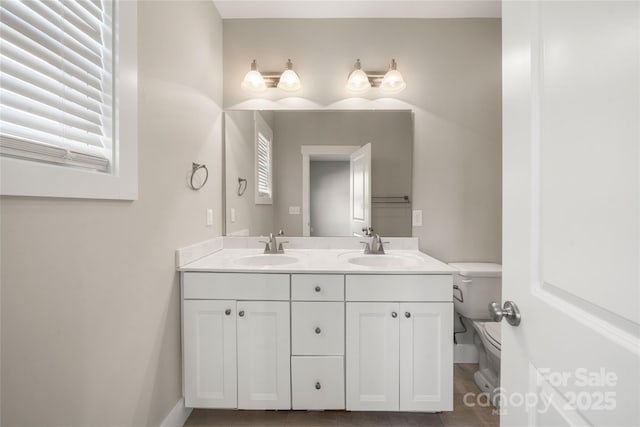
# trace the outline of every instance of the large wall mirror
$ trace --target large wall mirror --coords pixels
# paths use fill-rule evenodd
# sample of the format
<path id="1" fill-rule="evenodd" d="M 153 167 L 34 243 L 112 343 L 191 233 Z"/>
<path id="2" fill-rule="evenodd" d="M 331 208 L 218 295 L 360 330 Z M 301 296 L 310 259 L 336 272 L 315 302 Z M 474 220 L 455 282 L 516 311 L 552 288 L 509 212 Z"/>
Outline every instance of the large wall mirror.
<path id="1" fill-rule="evenodd" d="M 267 235 L 281 229 L 289 236 L 349 236 L 362 233 L 362 228 L 372 227 L 374 232 L 384 236 L 402 237 L 411 236 L 411 205 L 413 134 L 413 112 L 407 111 L 238 111 L 225 112 L 225 235 Z"/>

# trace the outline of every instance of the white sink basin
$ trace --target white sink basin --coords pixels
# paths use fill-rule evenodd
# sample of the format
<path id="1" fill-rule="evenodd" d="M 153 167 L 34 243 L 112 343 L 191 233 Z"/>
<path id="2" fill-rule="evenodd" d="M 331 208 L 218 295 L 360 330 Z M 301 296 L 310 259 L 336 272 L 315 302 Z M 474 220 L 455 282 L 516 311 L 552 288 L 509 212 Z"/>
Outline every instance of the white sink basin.
<path id="1" fill-rule="evenodd" d="M 260 254 L 256 255 L 252 255 L 243 257 L 238 259 L 233 262 L 236 264 L 246 266 L 276 266 L 290 264 L 294 263 L 298 261 L 298 259 L 294 257 L 281 254 Z"/>
<path id="2" fill-rule="evenodd" d="M 349 263 L 361 266 L 372 267 L 398 268 L 418 265 L 418 261 L 412 258 L 408 257 L 384 254 L 385 255 L 363 255 L 347 259 Z"/>

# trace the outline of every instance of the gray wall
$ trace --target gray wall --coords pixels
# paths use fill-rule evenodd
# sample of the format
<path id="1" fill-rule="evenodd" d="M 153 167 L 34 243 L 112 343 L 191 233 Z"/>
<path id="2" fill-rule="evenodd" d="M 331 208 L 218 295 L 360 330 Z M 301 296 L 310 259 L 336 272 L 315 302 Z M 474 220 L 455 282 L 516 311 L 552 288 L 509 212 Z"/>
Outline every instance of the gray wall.
<path id="1" fill-rule="evenodd" d="M 274 114 L 275 165 L 274 184 L 278 192 L 274 198 L 275 208 L 275 220 L 278 228 L 284 228 L 288 235 L 302 236 L 302 215 L 289 215 L 288 206 L 302 206 L 302 163 L 301 146 L 306 145 L 342 145 L 361 146 L 370 142 L 372 146 L 372 196 L 404 195 L 411 194 L 413 125 L 411 112 L 403 111 L 324 111 L 320 112 L 298 111 L 279 111 Z M 379 204 L 372 207 L 372 223 L 377 232 L 391 236 L 410 236 L 410 222 L 407 222 L 405 233 L 393 232 L 380 220 L 385 218 L 378 215 Z"/>
<path id="2" fill-rule="evenodd" d="M 180 313 L 178 275 L 175 270 L 174 249 L 220 235 L 220 221 L 212 227 L 205 227 L 206 208 L 213 208 L 214 218 L 221 219 L 221 171 L 222 22 L 211 1 L 139 2 L 139 200 L 133 202 L 10 197 L 1 198 L 1 233 L 2 421 L 2 426 L 66 425 L 89 426 L 158 426 L 181 397 Z M 206 163 L 211 174 L 208 184 L 198 193 L 185 185 L 191 162 Z"/>
<path id="3" fill-rule="evenodd" d="M 351 236 L 350 217 L 350 161 L 310 161 L 310 232 L 311 236 Z"/>
<path id="4" fill-rule="evenodd" d="M 413 209 L 422 209 L 424 226 L 413 228 L 413 235 L 419 237 L 421 250 L 445 261 L 501 261 L 501 21 L 497 19 L 397 19 L 281 20 L 224 20 L 224 108 L 242 109 L 412 109 L 415 114 L 415 134 L 413 156 Z M 384 97 L 375 89 L 360 97 L 351 96 L 343 86 L 356 58 L 360 58 L 365 70 L 384 69 L 393 57 L 407 82 L 407 89 L 398 95 Z M 294 62 L 294 67 L 301 77 L 303 89 L 292 97 L 271 89 L 257 98 L 241 90 L 240 83 L 254 57 L 263 71 L 281 70 L 288 57 Z"/>
<path id="5" fill-rule="evenodd" d="M 274 231 L 274 205 L 255 204 L 255 132 L 254 113 L 245 111 L 227 111 L 225 115 L 225 146 L 226 192 L 226 234 L 230 235 L 240 232 L 245 232 L 251 235 L 261 235 L 265 236 Z M 246 178 L 247 182 L 246 190 L 242 195 L 238 195 L 238 177 Z M 273 128 L 273 114 L 262 114 L 258 112 L 269 125 Z M 231 221 L 231 209 L 235 209 L 235 221 Z"/>

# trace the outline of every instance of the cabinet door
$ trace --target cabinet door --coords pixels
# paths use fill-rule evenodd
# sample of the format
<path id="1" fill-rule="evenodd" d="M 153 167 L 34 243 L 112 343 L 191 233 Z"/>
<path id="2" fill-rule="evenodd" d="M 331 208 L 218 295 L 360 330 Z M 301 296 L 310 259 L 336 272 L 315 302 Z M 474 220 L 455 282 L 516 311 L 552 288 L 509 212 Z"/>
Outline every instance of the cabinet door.
<path id="1" fill-rule="evenodd" d="M 453 346 L 452 342 L 453 314 L 452 303 L 401 303 L 400 309 L 400 411 L 447 411 L 453 409 L 453 392 L 452 388 L 453 378 Z"/>
<path id="2" fill-rule="evenodd" d="M 238 301 L 237 306 L 238 313 L 237 324 L 238 378 L 238 409 L 291 409 L 290 388 L 290 347 L 289 302 Z"/>
<path id="3" fill-rule="evenodd" d="M 346 303 L 346 404 L 347 410 L 399 410 L 399 322 L 398 303 L 354 303 Z"/>
<path id="4" fill-rule="evenodd" d="M 237 404 L 236 371 L 236 301 L 205 300 L 185 300 L 183 304 L 184 315 L 183 332 L 184 382 L 185 405 L 189 407 L 210 408 L 236 408 Z"/>

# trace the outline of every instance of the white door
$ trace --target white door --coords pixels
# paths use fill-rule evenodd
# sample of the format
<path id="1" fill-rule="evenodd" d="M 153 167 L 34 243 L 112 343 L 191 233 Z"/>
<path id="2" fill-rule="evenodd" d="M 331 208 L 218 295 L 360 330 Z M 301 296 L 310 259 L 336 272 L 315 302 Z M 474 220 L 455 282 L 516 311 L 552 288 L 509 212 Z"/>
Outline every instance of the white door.
<path id="1" fill-rule="evenodd" d="M 291 409 L 290 390 L 290 353 L 289 302 L 238 301 L 237 306 L 238 314 L 237 323 L 238 373 L 238 409 Z"/>
<path id="2" fill-rule="evenodd" d="M 453 344 L 451 338 L 453 334 L 453 303 L 402 303 L 399 310 L 400 326 L 400 411 L 434 411 L 453 410 Z"/>
<path id="3" fill-rule="evenodd" d="M 347 303 L 346 328 L 346 410 L 366 410 L 370 411 L 399 410 L 399 328 L 398 303 Z"/>
<path id="4" fill-rule="evenodd" d="M 352 153 L 350 157 L 350 209 L 351 231 L 353 236 L 361 236 L 364 234 L 363 230 L 371 226 L 371 143 L 367 143 L 357 150 Z"/>
<path id="5" fill-rule="evenodd" d="M 186 407 L 215 408 L 236 408 L 237 404 L 236 371 L 236 322 L 235 301 L 201 300 L 184 300 L 184 339 L 184 390 Z"/>
<path id="6" fill-rule="evenodd" d="M 531 2 L 507 1 L 502 3 L 503 27 L 503 136 L 504 186 L 503 299 L 517 303 L 523 319 L 517 328 L 502 321 L 501 426 L 551 425 L 640 426 L 640 229 L 639 225 L 640 53 L 640 1 L 543 1 Z"/>

